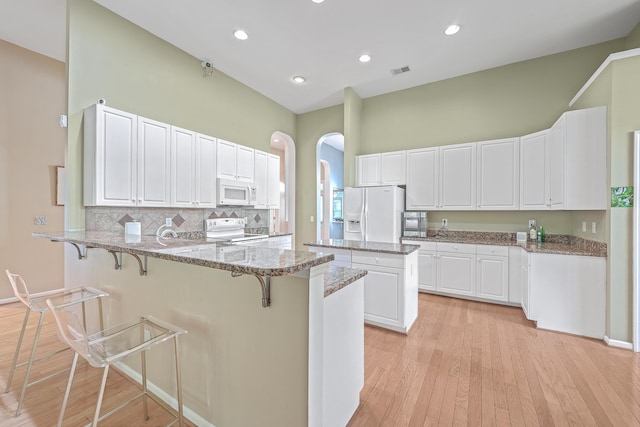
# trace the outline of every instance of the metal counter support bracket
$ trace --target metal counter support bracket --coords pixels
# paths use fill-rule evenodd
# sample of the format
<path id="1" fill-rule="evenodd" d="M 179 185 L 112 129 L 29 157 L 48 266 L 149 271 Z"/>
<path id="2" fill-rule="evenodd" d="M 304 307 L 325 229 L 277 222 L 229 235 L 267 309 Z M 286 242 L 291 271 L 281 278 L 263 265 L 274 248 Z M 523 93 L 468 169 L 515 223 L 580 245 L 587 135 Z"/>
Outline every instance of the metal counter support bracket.
<path id="1" fill-rule="evenodd" d="M 85 258 L 86 258 L 86 250 L 88 249 L 85 245 L 84 247 L 83 245 L 84 249 L 83 251 L 80 246 L 78 244 L 71 242 L 66 242 L 68 243 L 75 247 L 78 253 L 78 259 L 81 260 Z M 51 240 L 54 241 L 56 240 Z"/>
<path id="2" fill-rule="evenodd" d="M 144 255 L 144 261 L 142 261 L 138 255 L 131 253 L 128 254 L 132 256 L 138 261 L 139 267 L 139 273 L 142 277 L 147 275 L 147 257 L 148 256 Z"/>
<path id="3" fill-rule="evenodd" d="M 259 282 L 261 287 L 262 295 L 262 307 L 266 308 L 270 306 L 270 276 L 265 276 L 265 277 L 255 274 L 254 276 Z M 243 275 L 243 273 L 231 272 L 231 277 L 239 277 Z"/>
<path id="4" fill-rule="evenodd" d="M 147 275 L 147 256 L 145 255 L 142 260 L 137 254 L 127 253 L 136 259 L 139 265 L 139 273 L 142 277 Z M 114 258 L 115 264 L 115 270 L 122 270 L 122 252 L 118 252 L 110 250 L 107 251 L 112 254 Z"/>
<path id="5" fill-rule="evenodd" d="M 122 268 L 122 252 L 117 252 L 110 250 L 108 252 L 112 254 L 114 258 L 115 263 L 115 267 L 113 267 L 117 270 L 121 270 Z"/>

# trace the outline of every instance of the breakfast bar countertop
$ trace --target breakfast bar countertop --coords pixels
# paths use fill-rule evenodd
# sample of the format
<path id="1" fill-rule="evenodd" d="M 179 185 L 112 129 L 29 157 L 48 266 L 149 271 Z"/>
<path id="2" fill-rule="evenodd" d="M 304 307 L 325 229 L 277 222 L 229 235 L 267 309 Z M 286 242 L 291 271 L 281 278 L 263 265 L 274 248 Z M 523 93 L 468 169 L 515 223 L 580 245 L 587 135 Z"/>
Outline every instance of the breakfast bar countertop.
<path id="1" fill-rule="evenodd" d="M 33 233 L 34 237 L 45 238 L 55 242 L 63 242 L 83 246 L 87 249 L 98 248 L 113 252 L 143 256 L 230 271 L 239 274 L 250 274 L 264 276 L 280 276 L 292 274 L 329 262 L 335 258 L 332 254 L 323 255 L 311 252 L 296 251 L 273 248 L 235 245 L 217 242 L 207 242 L 205 238 L 195 239 L 162 238 L 154 235 L 126 236 L 122 233 L 77 230 L 79 231 Z"/>

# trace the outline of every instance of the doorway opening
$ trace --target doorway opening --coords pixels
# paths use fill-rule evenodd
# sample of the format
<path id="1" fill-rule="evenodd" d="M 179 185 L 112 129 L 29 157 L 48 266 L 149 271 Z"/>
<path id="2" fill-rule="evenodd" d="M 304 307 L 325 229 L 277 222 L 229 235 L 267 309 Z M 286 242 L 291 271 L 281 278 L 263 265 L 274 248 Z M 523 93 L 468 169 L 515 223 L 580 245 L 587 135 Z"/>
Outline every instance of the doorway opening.
<path id="1" fill-rule="evenodd" d="M 317 217 L 316 240 L 337 239 L 343 239 L 342 197 L 344 189 L 344 136 L 340 133 L 334 132 L 322 136 L 317 143 L 316 157 L 317 173 Z"/>
<path id="2" fill-rule="evenodd" d="M 295 145 L 293 139 L 288 135 L 282 132 L 277 131 L 272 134 L 270 143 L 271 153 L 280 156 L 280 209 L 270 211 L 270 231 L 275 232 L 292 234 L 292 248 L 295 248 L 295 177 L 296 173 L 295 168 Z"/>

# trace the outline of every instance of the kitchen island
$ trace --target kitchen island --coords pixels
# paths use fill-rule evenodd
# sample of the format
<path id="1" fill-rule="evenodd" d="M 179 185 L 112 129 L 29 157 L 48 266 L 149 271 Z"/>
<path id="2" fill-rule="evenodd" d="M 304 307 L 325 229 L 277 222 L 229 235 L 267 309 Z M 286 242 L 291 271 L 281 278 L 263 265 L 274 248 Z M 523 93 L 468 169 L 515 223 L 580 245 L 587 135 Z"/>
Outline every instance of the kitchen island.
<path id="1" fill-rule="evenodd" d="M 345 425 L 359 404 L 359 393 L 364 383 L 363 298 L 363 271 L 334 269 L 329 266 L 332 256 L 268 248 L 212 243 L 205 240 L 161 239 L 154 236 L 126 236 L 119 233 L 72 231 L 61 233 L 38 233 L 33 236 L 73 245 L 78 258 L 72 271 L 67 273 L 67 283 L 74 286 L 89 284 L 111 294 L 105 304 L 104 317 L 107 326 L 144 314 L 154 315 L 188 330 L 180 345 L 185 415 L 198 426 L 264 425 L 269 426 L 324 426 Z M 175 396 L 163 392 L 174 389 L 169 367 L 173 359 L 168 354 L 148 362 L 152 390 L 171 405 L 175 404 Z M 137 381 L 140 377 L 138 360 L 130 360 L 120 369 Z"/>
<path id="2" fill-rule="evenodd" d="M 407 334 L 418 315 L 418 254 L 419 246 L 407 244 L 376 242 L 367 242 L 351 240 L 332 239 L 304 244 L 311 252 L 334 255 L 335 259 L 331 264 L 345 267 L 363 269 L 369 272 L 364 280 L 364 319 L 366 323 Z"/>

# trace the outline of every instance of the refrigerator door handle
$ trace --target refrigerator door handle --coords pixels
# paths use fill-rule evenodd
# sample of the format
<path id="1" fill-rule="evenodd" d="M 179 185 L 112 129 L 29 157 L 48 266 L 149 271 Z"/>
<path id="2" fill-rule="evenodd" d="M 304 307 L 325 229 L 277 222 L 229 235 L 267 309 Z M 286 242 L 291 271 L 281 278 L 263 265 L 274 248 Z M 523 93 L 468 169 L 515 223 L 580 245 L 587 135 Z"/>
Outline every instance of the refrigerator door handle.
<path id="1" fill-rule="evenodd" d="M 367 241 L 367 232 L 368 212 L 368 207 L 367 203 L 364 203 L 364 207 L 363 209 L 361 223 L 361 227 L 362 241 Z"/>

